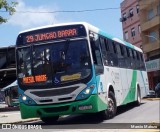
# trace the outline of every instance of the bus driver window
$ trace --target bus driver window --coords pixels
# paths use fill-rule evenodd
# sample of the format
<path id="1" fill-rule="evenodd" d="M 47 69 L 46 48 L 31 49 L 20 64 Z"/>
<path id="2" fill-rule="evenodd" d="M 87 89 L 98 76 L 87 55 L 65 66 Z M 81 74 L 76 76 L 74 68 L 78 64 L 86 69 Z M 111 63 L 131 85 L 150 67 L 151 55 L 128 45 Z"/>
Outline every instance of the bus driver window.
<path id="1" fill-rule="evenodd" d="M 98 37 L 98 35 L 94 35 L 94 37 L 90 37 L 91 48 L 92 50 L 93 61 L 95 65 L 95 70 L 97 75 L 100 74 L 102 74 L 104 71 L 102 60 L 101 56 L 100 47 L 100 43 Z"/>
<path id="2" fill-rule="evenodd" d="M 100 47 L 99 44 L 99 39 L 97 38 L 96 40 L 95 37 L 90 37 L 90 41 L 92 50 L 93 60 L 95 65 L 102 66 L 102 62 L 101 55 L 99 47 Z"/>

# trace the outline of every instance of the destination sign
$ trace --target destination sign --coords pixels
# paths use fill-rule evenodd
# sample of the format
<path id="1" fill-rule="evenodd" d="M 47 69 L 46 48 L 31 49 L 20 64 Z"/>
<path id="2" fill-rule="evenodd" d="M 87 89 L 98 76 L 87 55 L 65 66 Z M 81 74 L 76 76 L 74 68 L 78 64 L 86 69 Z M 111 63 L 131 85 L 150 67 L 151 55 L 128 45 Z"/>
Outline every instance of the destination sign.
<path id="1" fill-rule="evenodd" d="M 36 34 L 26 36 L 24 41 L 27 43 L 37 42 L 40 41 L 51 40 L 60 38 L 73 37 L 77 36 L 78 34 L 78 33 L 77 29 L 73 28 L 74 29 L 60 30 L 61 31 L 48 32 Z"/>
<path id="2" fill-rule="evenodd" d="M 17 40 L 17 44 L 19 45 L 33 43 L 44 41 L 55 40 L 59 39 L 63 39 L 77 37 L 85 37 L 86 35 L 85 27 L 82 25 L 71 25 L 67 26 L 53 27 L 52 27 L 41 29 L 31 31 L 20 34 Z"/>
<path id="3" fill-rule="evenodd" d="M 23 83 L 27 83 L 26 84 L 30 83 L 41 82 L 45 82 L 47 79 L 46 75 L 36 75 L 38 76 L 34 76 L 24 77 L 23 79 Z"/>

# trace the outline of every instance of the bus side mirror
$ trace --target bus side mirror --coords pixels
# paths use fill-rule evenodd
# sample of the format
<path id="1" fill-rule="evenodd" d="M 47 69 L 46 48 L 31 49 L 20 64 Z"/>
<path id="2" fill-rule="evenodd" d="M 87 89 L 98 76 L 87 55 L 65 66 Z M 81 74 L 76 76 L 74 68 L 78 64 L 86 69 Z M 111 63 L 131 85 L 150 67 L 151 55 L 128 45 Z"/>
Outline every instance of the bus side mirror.
<path id="1" fill-rule="evenodd" d="M 104 72 L 104 67 L 103 66 L 95 65 L 95 69 L 96 75 L 103 74 Z"/>

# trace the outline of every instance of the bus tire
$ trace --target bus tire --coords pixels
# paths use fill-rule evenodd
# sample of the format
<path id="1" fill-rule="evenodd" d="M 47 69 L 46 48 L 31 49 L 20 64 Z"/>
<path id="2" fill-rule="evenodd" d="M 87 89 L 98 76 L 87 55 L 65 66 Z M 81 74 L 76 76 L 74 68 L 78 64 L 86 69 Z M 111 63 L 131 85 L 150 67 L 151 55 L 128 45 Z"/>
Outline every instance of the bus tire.
<path id="1" fill-rule="evenodd" d="M 105 110 L 101 112 L 101 114 L 104 120 L 105 119 L 109 119 L 113 118 L 116 114 L 117 108 L 115 96 L 113 92 L 111 91 L 109 91 L 108 100 L 108 108 Z"/>
<path id="2" fill-rule="evenodd" d="M 56 116 L 52 117 L 41 117 L 41 120 L 47 124 L 52 124 L 56 123 L 59 118 L 59 116 Z"/>
<path id="3" fill-rule="evenodd" d="M 7 96 L 7 100 L 6 105 L 7 103 L 8 107 L 13 107 L 12 103 L 11 98 L 10 96 Z"/>
<path id="4" fill-rule="evenodd" d="M 141 93 L 138 87 L 137 92 L 137 98 L 135 104 L 137 106 L 139 106 L 141 103 Z"/>

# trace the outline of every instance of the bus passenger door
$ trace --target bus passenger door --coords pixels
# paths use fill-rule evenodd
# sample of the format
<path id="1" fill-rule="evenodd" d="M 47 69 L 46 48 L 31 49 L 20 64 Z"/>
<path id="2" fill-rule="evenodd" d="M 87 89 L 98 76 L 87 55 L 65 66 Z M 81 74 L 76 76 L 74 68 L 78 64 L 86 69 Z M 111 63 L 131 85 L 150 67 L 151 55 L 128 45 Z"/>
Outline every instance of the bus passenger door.
<path id="1" fill-rule="evenodd" d="M 93 60 L 95 68 L 96 81 L 97 85 L 97 91 L 98 95 L 103 102 L 106 103 L 107 103 L 106 98 L 107 100 L 106 95 L 106 85 L 105 80 L 104 67 L 102 61 L 102 53 L 101 49 L 100 42 L 99 38 L 97 34 L 96 35 L 95 33 L 93 38 L 90 38 L 92 53 Z"/>

